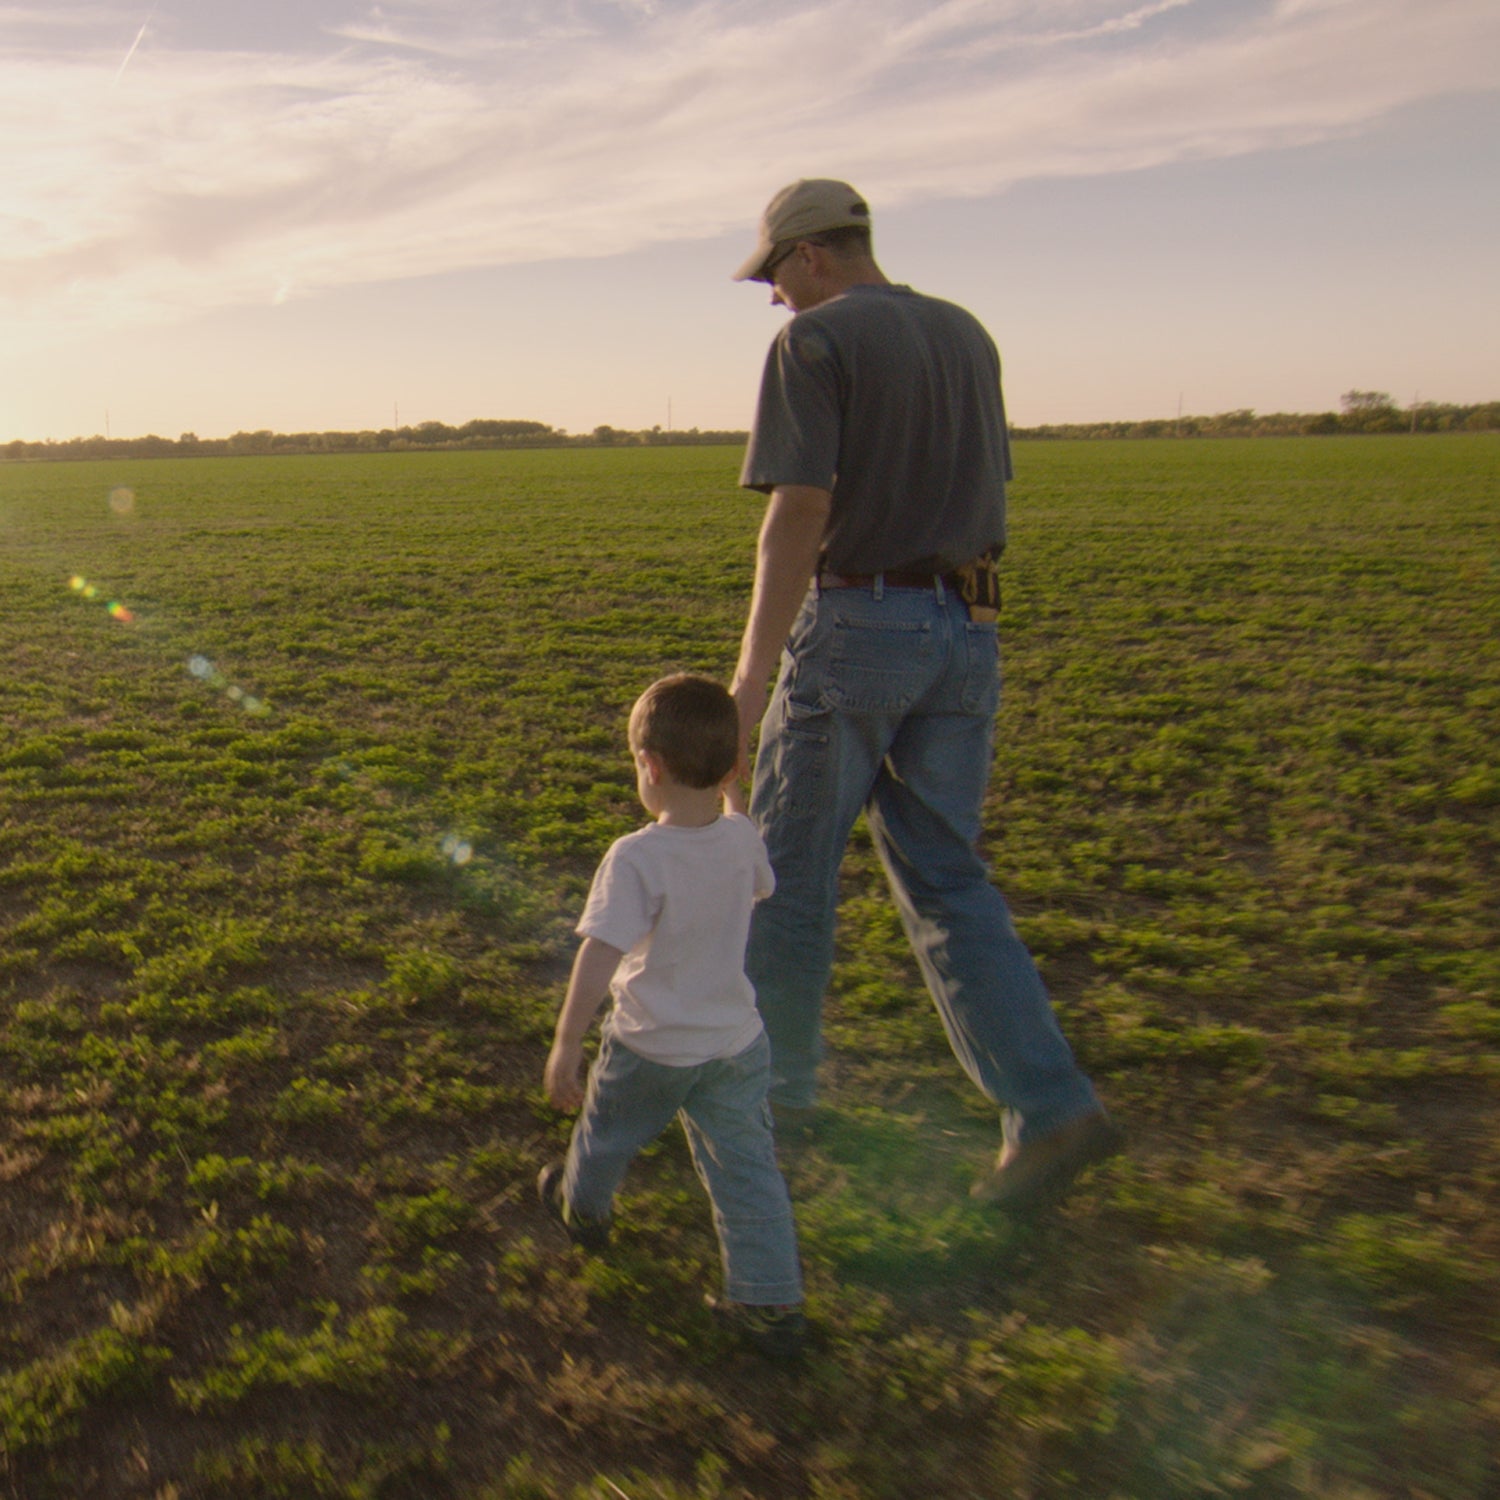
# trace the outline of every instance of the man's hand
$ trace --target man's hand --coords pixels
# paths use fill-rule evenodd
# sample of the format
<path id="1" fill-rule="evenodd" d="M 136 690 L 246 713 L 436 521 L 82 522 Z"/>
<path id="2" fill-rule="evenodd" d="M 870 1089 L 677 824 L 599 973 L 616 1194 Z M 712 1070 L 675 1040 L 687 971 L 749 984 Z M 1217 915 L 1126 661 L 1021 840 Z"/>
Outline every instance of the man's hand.
<path id="1" fill-rule="evenodd" d="M 737 707 L 739 722 L 739 755 L 734 778 L 726 788 L 726 797 L 737 797 L 741 805 L 733 810 L 744 811 L 743 783 L 748 782 L 752 774 L 750 743 L 757 727 L 766 710 L 766 685 L 762 682 L 757 685 L 741 683 L 732 684 L 730 690 Z"/>
<path id="2" fill-rule="evenodd" d="M 583 1058 L 581 1046 L 557 1042 L 551 1050 L 545 1066 L 544 1085 L 547 1096 L 553 1107 L 561 1111 L 571 1111 L 581 1106 L 585 1095 L 582 1082 Z"/>

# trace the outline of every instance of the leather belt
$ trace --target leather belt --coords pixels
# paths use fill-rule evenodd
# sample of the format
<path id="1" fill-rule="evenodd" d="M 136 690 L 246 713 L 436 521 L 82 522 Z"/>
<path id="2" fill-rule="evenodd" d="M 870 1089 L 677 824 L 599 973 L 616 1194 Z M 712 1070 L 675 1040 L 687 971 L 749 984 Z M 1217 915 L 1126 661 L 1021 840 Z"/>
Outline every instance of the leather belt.
<path id="1" fill-rule="evenodd" d="M 820 589 L 873 588 L 879 583 L 888 588 L 917 588 L 933 590 L 937 581 L 951 586 L 953 582 L 952 576 L 903 571 L 887 571 L 882 573 L 845 575 L 822 570 L 817 576 Z"/>

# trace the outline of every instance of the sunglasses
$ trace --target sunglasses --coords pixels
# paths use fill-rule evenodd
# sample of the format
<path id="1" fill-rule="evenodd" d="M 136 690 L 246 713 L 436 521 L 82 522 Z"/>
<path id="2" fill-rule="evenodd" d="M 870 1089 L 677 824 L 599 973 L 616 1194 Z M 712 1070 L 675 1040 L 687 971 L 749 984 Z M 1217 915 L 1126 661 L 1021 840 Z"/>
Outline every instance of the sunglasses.
<path id="1" fill-rule="evenodd" d="M 774 251 L 765 264 L 761 273 L 761 279 L 769 283 L 773 280 L 776 269 L 790 257 L 795 251 L 799 241 L 793 241 L 780 251 Z"/>

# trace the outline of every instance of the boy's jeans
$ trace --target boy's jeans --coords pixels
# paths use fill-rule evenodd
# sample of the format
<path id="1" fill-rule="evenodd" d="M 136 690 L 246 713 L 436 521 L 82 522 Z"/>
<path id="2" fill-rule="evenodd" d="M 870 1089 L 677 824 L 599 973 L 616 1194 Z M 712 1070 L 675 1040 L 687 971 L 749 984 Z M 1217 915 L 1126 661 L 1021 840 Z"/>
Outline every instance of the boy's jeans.
<path id="1" fill-rule="evenodd" d="M 739 1303 L 782 1306 L 803 1301 L 803 1291 L 790 1198 L 777 1163 L 766 1095 L 771 1051 L 764 1033 L 735 1057 L 680 1067 L 650 1062 L 616 1040 L 606 1027 L 599 1053 L 590 1071 L 584 1106 L 571 1138 L 562 1186 L 570 1211 L 590 1220 L 609 1218 L 615 1193 L 631 1160 L 679 1114 L 696 1168 L 710 1196 L 721 1254 L 725 1296 Z"/>
<path id="2" fill-rule="evenodd" d="M 1057 1025 L 1044 986 L 977 849 L 1000 690 L 996 626 L 971 621 L 960 599 L 935 589 L 847 588 L 819 592 L 813 587 L 793 628 L 760 736 L 750 812 L 765 838 L 778 886 L 754 911 L 746 965 L 773 1048 L 771 1099 L 794 1108 L 813 1103 L 821 1044 L 821 1007 L 833 959 L 838 870 L 852 826 L 863 807 L 911 943 L 956 1055 L 975 1085 L 1006 1109 L 1006 1138 L 1034 1139 L 1099 1105 Z"/>

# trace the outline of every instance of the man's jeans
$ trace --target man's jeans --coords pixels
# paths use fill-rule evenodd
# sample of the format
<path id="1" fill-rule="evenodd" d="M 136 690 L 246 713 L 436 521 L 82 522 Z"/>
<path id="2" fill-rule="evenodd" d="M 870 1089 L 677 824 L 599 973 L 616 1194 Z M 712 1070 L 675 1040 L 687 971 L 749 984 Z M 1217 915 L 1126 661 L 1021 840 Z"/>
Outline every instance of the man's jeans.
<path id="1" fill-rule="evenodd" d="M 1005 1109 L 1006 1139 L 1034 1139 L 1099 1105 L 1058 1027 L 1042 982 L 977 849 L 1000 690 L 996 626 L 971 621 L 961 600 L 935 587 L 811 590 L 790 635 L 776 687 L 761 729 L 750 812 L 765 838 L 778 885 L 755 909 L 746 964 L 772 1044 L 772 1102 L 794 1107 L 813 1103 L 821 1044 L 821 1007 L 833 960 L 838 871 L 850 831 L 863 808 L 910 941 L 959 1062 L 977 1086 Z"/>
<path id="2" fill-rule="evenodd" d="M 790 1198 L 776 1160 L 766 1092 L 769 1073 L 769 1045 L 764 1034 L 735 1057 L 680 1067 L 654 1063 L 631 1051 L 606 1029 L 598 1056 L 590 1071 L 585 1102 L 571 1139 L 561 1190 L 571 1212 L 593 1221 L 608 1220 L 618 1188 L 632 1159 L 680 1114 L 694 1164 L 711 1200 L 722 1260 L 725 1296 L 736 1302 L 761 1305 L 788 1305 L 804 1300 Z"/>

